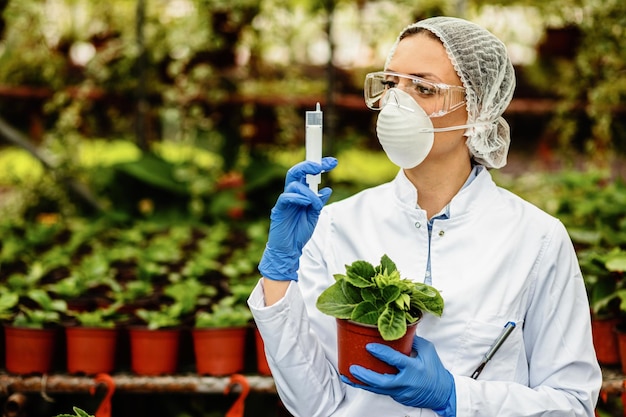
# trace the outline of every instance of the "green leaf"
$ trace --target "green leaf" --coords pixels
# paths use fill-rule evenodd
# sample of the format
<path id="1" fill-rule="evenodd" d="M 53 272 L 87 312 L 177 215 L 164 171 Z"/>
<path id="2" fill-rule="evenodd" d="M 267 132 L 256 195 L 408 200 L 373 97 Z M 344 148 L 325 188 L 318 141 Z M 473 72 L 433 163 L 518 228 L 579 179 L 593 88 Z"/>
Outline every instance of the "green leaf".
<path id="1" fill-rule="evenodd" d="M 357 287 L 362 288 L 368 287 L 373 285 L 372 280 L 371 280 L 376 274 L 373 266 L 369 263 L 365 261 L 355 261 L 346 269 L 347 279 L 351 284 Z"/>
<path id="2" fill-rule="evenodd" d="M 10 319 L 13 315 L 12 309 L 16 306 L 19 300 L 19 296 L 15 293 L 3 293 L 0 297 L 0 320 L 5 320 Z"/>
<path id="3" fill-rule="evenodd" d="M 67 310 L 67 302 L 64 300 L 52 300 L 51 305 L 50 303 L 50 308 L 56 312 L 66 312 Z"/>
<path id="4" fill-rule="evenodd" d="M 406 333 L 407 325 L 404 312 L 401 312 L 390 306 L 388 306 L 382 313 L 379 318 L 377 323 L 379 331 L 383 339 L 388 341 L 391 340 L 396 340 L 402 337 Z"/>
<path id="5" fill-rule="evenodd" d="M 375 304 L 379 301 L 381 297 L 381 293 L 379 289 L 377 288 L 364 288 L 360 290 L 361 300 L 370 302 L 374 304 Z"/>
<path id="6" fill-rule="evenodd" d="M 351 315 L 350 319 L 356 322 L 364 324 L 376 325 L 378 321 L 379 312 L 376 306 L 372 303 L 364 301 L 358 304 Z"/>
<path id="7" fill-rule="evenodd" d="M 401 295 L 401 289 L 396 285 L 386 285 L 382 290 L 382 296 L 385 301 L 386 304 L 388 304 L 396 301 Z"/>
<path id="8" fill-rule="evenodd" d="M 174 171 L 175 165 L 152 153 L 145 153 L 139 160 L 125 163 L 121 163 L 116 166 L 117 169 L 147 184 L 178 194 L 185 195 L 189 193 L 185 184 L 175 179 Z"/>
<path id="9" fill-rule="evenodd" d="M 393 272 L 397 271 L 397 268 L 395 263 L 385 254 L 386 255 L 383 255 L 380 262 L 380 266 L 377 268 L 377 272 L 384 274 L 390 274 Z"/>
<path id="10" fill-rule="evenodd" d="M 322 313 L 343 319 L 349 319 L 356 305 L 356 304 L 349 303 L 344 294 L 342 281 L 337 281 L 320 294 L 316 302 L 316 306 Z"/>
<path id="11" fill-rule="evenodd" d="M 40 308 L 44 311 L 64 312 L 67 311 L 67 305 L 66 301 L 62 300 L 53 300 L 50 296 L 45 290 L 39 289 L 31 289 L 27 294 L 28 298 L 29 298 L 38 304 Z"/>
<path id="12" fill-rule="evenodd" d="M 405 293 L 401 293 L 399 297 L 394 300 L 395 304 L 400 310 L 405 311 L 409 311 L 411 306 L 411 302 L 410 295 Z"/>
<path id="13" fill-rule="evenodd" d="M 195 328 L 212 328 L 239 327 L 246 326 L 252 318 L 252 314 L 248 308 L 247 304 L 239 302 L 237 298 L 233 296 L 226 296 L 213 305 L 211 311 L 199 311 L 195 316 Z"/>
<path id="14" fill-rule="evenodd" d="M 584 244 L 594 245 L 600 243 L 602 238 L 602 234 L 596 230 L 590 230 L 571 227 L 568 228 L 568 232 L 573 241 L 577 243 Z"/>
<path id="15" fill-rule="evenodd" d="M 170 305 L 163 305 L 160 310 L 152 310 L 140 309 L 136 311 L 136 315 L 146 323 L 148 329 L 153 330 L 163 328 L 167 328 L 179 326 L 181 322 L 182 307 L 177 303 Z"/>
<path id="16" fill-rule="evenodd" d="M 41 289 L 31 289 L 27 295 L 30 299 L 36 302 L 41 308 L 47 309 L 51 306 L 52 300 L 46 291 Z"/>
<path id="17" fill-rule="evenodd" d="M 92 416 L 88 414 L 88 413 L 81 409 L 77 407 L 73 407 L 74 412 L 75 412 L 78 417 L 92 417 Z"/>
<path id="18" fill-rule="evenodd" d="M 363 299 L 361 295 L 363 290 L 359 288 L 354 286 L 347 281 L 342 281 L 341 286 L 345 299 L 348 304 L 358 304 Z"/>
<path id="19" fill-rule="evenodd" d="M 444 300 L 438 291 L 432 287 L 422 284 L 422 286 L 411 295 L 411 309 L 418 309 L 435 315 L 440 317 L 442 315 L 444 306 Z"/>
<path id="20" fill-rule="evenodd" d="M 605 265 L 607 270 L 615 272 L 622 272 L 626 271 L 626 252 L 621 252 L 619 253 L 610 255 L 609 260 L 608 258 Z"/>

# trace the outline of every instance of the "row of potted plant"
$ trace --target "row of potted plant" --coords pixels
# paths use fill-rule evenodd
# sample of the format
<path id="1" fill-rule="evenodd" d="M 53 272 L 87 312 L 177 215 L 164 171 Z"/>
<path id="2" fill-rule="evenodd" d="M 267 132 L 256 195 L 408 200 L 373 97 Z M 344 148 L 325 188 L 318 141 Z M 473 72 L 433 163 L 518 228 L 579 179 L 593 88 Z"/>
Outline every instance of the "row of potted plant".
<path id="1" fill-rule="evenodd" d="M 111 373 L 120 369 L 116 361 L 120 345 L 130 351 L 130 370 L 137 375 L 161 375 L 178 373 L 181 341 L 185 331 L 190 333 L 193 345 L 195 372 L 201 375 L 222 376 L 243 371 L 247 355 L 247 338 L 252 330 L 258 335 L 250 323 L 251 314 L 244 305 L 234 304 L 233 297 L 226 297 L 216 304 L 213 312 L 204 311 L 197 314 L 196 325 L 190 329 L 174 326 L 153 329 L 147 326 L 132 326 L 127 328 L 103 324 L 71 325 L 39 328 L 4 325 L 5 370 L 14 374 L 44 374 L 55 370 L 54 360 L 60 347 L 65 347 L 66 371 L 73 374 L 95 375 L 101 373 Z M 262 342 L 257 335 L 255 342 L 255 356 L 257 363 L 257 372 L 264 375 L 270 375 L 264 355 Z M 127 345 L 119 342 L 124 331 L 127 338 Z M 64 344 L 59 341 L 60 333 L 64 338 Z M 80 313 L 81 318 L 88 313 Z"/>
<path id="2" fill-rule="evenodd" d="M 263 244 L 264 225 L 248 225 L 238 230 L 219 224 L 209 225 L 134 223 L 125 227 L 105 222 L 90 224 L 82 223 L 74 224 L 55 219 L 25 226 L 6 225 L 0 249 L 0 319 L 4 325 L 6 370 L 13 373 L 47 372 L 51 367 L 52 355 L 44 356 L 39 364 L 30 356 L 26 365 L 14 365 L 11 359 L 45 351 L 30 342 L 13 342 L 14 337 L 35 333 L 51 347 L 61 328 L 65 333 L 68 372 L 93 373 L 114 371 L 114 353 L 107 353 L 108 364 L 96 365 L 93 359 L 96 351 L 119 344 L 116 339 L 121 331 L 127 331 L 130 343 L 128 347 L 131 353 L 147 344 L 148 353 L 140 353 L 136 356 L 147 360 L 145 366 L 133 360 L 131 371 L 143 374 L 175 373 L 180 334 L 187 328 L 193 334 L 197 373 L 216 375 L 237 372 L 242 369 L 245 341 L 251 321 L 251 315 L 245 301 L 258 277 L 256 262 Z M 229 339 L 237 339 L 236 347 L 224 349 L 224 341 L 207 343 L 238 359 L 238 364 L 228 368 L 222 364 L 205 365 L 200 360 L 217 358 L 216 353 L 208 353 L 202 342 L 212 338 L 217 333 Z M 174 351 L 168 364 L 158 367 L 156 361 L 165 357 L 164 349 L 156 346 L 164 336 L 170 336 L 170 342 L 163 341 Z M 87 340 L 86 331 L 97 338 L 91 347 L 77 347 L 74 339 Z M 88 363 L 79 363 L 80 355 L 88 352 Z"/>

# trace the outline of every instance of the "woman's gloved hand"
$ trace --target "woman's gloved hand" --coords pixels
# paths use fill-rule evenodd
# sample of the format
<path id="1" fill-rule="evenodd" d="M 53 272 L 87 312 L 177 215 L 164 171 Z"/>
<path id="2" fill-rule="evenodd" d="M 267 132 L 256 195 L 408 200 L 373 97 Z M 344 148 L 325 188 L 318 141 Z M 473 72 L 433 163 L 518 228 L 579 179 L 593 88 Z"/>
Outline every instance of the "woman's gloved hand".
<path id="1" fill-rule="evenodd" d="M 352 386 L 364 389 L 378 394 L 389 395 L 396 401 L 408 406 L 423 408 L 428 408 L 445 417 L 456 417 L 456 393 L 454 379 L 450 373 L 442 364 L 433 344 L 425 339 L 415 336 L 413 342 L 413 349 L 417 351 L 417 357 L 407 356 L 385 345 L 373 343 L 366 345 L 366 349 L 375 357 L 399 369 L 399 374 L 381 374 L 367 369 L 358 365 L 351 365 L 350 371 L 354 377 L 366 384 L 355 384 L 343 375 L 342 380 Z"/>
<path id="2" fill-rule="evenodd" d="M 284 281 L 289 280 L 297 281 L 297 271 L 299 267 L 299 259 L 302 253 L 302 248 L 310 238 L 317 223 L 321 209 L 328 200 L 332 192 L 331 188 L 323 188 L 317 194 L 310 190 L 306 182 L 306 174 L 315 175 L 332 170 L 337 166 L 337 160 L 332 157 L 324 157 L 321 164 L 307 161 L 296 164 L 287 172 L 284 191 L 279 197 L 275 205 L 271 211 L 269 235 L 265 250 L 259 265 L 259 270 L 264 277 L 274 280 Z"/>

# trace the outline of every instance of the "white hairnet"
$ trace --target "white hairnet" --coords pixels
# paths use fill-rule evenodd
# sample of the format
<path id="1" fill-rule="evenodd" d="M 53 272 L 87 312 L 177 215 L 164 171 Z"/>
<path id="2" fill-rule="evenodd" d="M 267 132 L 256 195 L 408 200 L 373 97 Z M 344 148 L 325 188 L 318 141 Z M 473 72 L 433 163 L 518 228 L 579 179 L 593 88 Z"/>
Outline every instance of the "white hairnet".
<path id="1" fill-rule="evenodd" d="M 416 29 L 423 28 L 433 33 L 441 40 L 456 71 L 466 90 L 466 107 L 468 114 L 468 124 L 480 122 L 491 122 L 491 124 L 472 127 L 466 131 L 468 148 L 476 161 L 490 168 L 500 168 L 506 165 L 510 139 L 510 131 L 508 123 L 501 117 L 511 100 L 515 86 L 515 74 L 505 46 L 497 37 L 485 29 L 471 22 L 462 19 L 449 17 L 433 17 L 415 23 L 406 27 L 401 33 L 388 56 L 385 68 L 387 68 L 400 40 Z"/>

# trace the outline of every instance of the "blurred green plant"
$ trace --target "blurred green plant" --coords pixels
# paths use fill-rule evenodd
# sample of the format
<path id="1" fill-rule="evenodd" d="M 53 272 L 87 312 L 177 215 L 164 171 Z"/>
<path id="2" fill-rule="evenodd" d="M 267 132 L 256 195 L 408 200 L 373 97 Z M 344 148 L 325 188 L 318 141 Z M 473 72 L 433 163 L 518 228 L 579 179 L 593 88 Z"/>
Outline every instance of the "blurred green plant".
<path id="1" fill-rule="evenodd" d="M 237 297 L 229 296 L 221 299 L 213 305 L 210 311 L 198 311 L 195 316 L 194 326 L 197 328 L 209 328 L 238 327 L 248 325 L 252 319 L 252 314 L 246 304 L 238 301 Z"/>
<path id="2" fill-rule="evenodd" d="M 61 315 L 67 312 L 67 304 L 64 300 L 54 299 L 44 290 L 35 288 L 30 290 L 25 294 L 21 295 L 18 304 L 19 311 L 14 316 L 11 322 L 13 326 L 33 328 L 43 328 L 49 326 L 60 324 L 63 316 Z"/>
<path id="3" fill-rule="evenodd" d="M 119 302 L 105 307 L 89 311 L 75 310 L 68 310 L 68 315 L 76 320 L 77 324 L 83 327 L 100 328 L 114 328 L 119 325 L 127 319 L 127 315 L 120 313 L 120 309 L 122 306 Z"/>
<path id="4" fill-rule="evenodd" d="M 593 165 L 609 168 L 617 153 L 622 154 L 626 149 L 626 137 L 623 124 L 626 98 L 626 80 L 623 73 L 626 63 L 626 4 L 619 0 L 594 0 L 590 1 L 572 0 L 559 1 L 517 0 L 510 2 L 494 0 L 478 0 L 482 3 L 517 4 L 536 8 L 546 16 L 545 26 L 557 34 L 566 35 L 565 41 L 548 49 L 549 53 L 539 57 L 535 64 L 525 69 L 529 82 L 543 94 L 557 99 L 554 115 L 546 133 L 557 138 L 558 142 L 557 150 L 562 158 L 571 160 L 582 152 Z M 551 41 L 547 31 L 543 41 Z"/>

